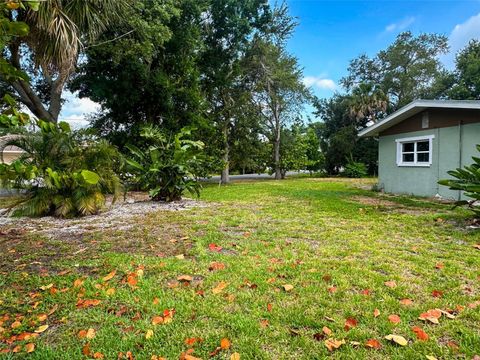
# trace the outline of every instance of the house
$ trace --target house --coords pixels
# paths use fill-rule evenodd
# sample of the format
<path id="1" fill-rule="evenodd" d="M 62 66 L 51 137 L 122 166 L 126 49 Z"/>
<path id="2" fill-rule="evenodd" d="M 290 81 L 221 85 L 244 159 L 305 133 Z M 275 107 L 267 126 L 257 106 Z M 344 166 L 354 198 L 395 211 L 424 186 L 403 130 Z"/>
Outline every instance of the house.
<path id="1" fill-rule="evenodd" d="M 480 101 L 436 100 L 416 100 L 359 133 L 359 137 L 379 137 L 379 187 L 388 193 L 403 194 L 409 194 L 421 196 L 440 196 L 447 199 L 460 199 L 464 196 L 458 191 L 453 191 L 444 186 L 438 185 L 438 180 L 451 177 L 446 172 L 472 163 L 472 156 L 479 156 L 475 146 L 480 143 Z"/>
<path id="2" fill-rule="evenodd" d="M 18 158 L 23 151 L 19 148 L 15 146 L 7 146 L 3 151 L 3 163 L 9 164 L 11 163 Z M 2 162 L 0 158 L 0 163 Z"/>

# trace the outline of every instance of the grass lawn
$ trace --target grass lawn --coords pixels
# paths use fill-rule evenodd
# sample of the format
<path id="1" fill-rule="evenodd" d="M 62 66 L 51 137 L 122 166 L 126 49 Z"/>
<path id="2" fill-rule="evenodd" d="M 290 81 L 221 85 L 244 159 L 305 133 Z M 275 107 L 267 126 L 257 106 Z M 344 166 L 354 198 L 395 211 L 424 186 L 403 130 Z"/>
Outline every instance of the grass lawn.
<path id="1" fill-rule="evenodd" d="M 440 359 L 459 358 L 471 359 L 480 353 L 480 293 L 480 251 L 473 246 L 480 243 L 480 230 L 466 230 L 467 212 L 413 198 L 383 196 L 352 186 L 360 181 L 313 179 L 292 179 L 280 182 L 266 181 L 237 183 L 226 187 L 208 185 L 201 195 L 207 206 L 185 211 L 158 211 L 135 219 L 135 228 L 95 232 L 81 238 L 54 240 L 8 226 L 0 230 L 0 344 L 1 358 L 59 359 L 116 358 L 130 351 L 135 359 L 178 358 L 189 349 L 193 349 L 184 359 L 203 358 L 229 359 L 236 352 L 244 359 L 425 359 L 427 354 Z M 417 319 L 430 308 L 446 310 L 435 325 L 438 314 L 432 313 L 431 321 Z M 390 334 L 402 335 L 408 342 L 404 347 L 383 338 Z M 324 343 L 330 338 L 346 342 L 331 353 Z M 412 329 L 417 325 L 429 335 L 429 341 L 419 341 Z M 366 348 L 365 343 L 372 338 L 378 340 L 382 348 Z M 34 351 L 26 355 L 26 343 L 36 344 Z M 79 242 L 88 246 L 89 251 L 77 252 Z M 27 336 L 36 329 L 39 337 Z M 364 179 L 364 189 L 372 182 Z"/>

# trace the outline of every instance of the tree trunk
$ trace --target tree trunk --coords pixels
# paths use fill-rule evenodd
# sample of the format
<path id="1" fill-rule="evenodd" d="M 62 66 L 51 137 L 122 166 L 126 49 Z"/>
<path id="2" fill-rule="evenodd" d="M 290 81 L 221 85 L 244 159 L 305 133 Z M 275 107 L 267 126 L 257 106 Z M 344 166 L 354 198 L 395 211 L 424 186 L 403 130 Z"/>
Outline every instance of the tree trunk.
<path id="1" fill-rule="evenodd" d="M 222 170 L 221 177 L 221 183 L 223 184 L 227 184 L 230 182 L 229 173 L 229 150 L 228 135 L 228 123 L 226 123 L 223 130 L 224 150 L 223 160 L 224 162 L 224 166 Z"/>
<path id="2" fill-rule="evenodd" d="M 281 166 L 280 151 L 281 141 L 281 129 L 280 124 L 277 123 L 275 131 L 274 152 L 275 175 L 275 180 L 280 180 L 282 179 Z"/>
<path id="3" fill-rule="evenodd" d="M 61 97 L 64 86 L 71 73 L 72 69 L 69 69 L 59 73 L 57 78 L 53 81 L 48 74 L 45 74 L 45 78 L 51 87 L 50 96 L 50 105 L 48 109 L 45 107 L 40 98 L 28 82 L 23 80 L 17 80 L 12 82 L 11 84 L 16 91 L 22 103 L 38 118 L 42 120 L 57 123 L 60 111 L 61 111 Z M 9 49 L 11 53 L 10 64 L 19 70 L 22 70 L 21 66 L 20 47 L 19 43 L 14 43 L 10 45 Z"/>

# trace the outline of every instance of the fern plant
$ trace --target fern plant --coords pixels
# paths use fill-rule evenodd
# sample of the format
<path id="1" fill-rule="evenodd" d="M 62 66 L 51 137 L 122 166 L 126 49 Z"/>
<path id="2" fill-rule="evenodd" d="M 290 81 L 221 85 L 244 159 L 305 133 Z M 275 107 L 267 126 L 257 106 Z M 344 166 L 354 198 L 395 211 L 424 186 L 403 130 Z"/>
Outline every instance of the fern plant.
<path id="1" fill-rule="evenodd" d="M 116 149 L 105 141 L 94 141 L 90 139 L 80 138 L 72 132 L 68 124 L 63 122 L 56 124 L 38 120 L 37 124 L 39 131 L 16 137 L 2 146 L 13 145 L 17 146 L 23 150 L 22 156 L 11 164 L 0 164 L 0 181 L 2 185 L 22 191 L 26 194 L 14 209 L 14 215 L 33 216 L 44 216 L 51 215 L 61 217 L 71 217 L 95 214 L 105 205 L 105 194 L 113 194 L 115 200 L 121 190 L 121 185 L 115 168 L 120 162 L 119 154 Z"/>
<path id="2" fill-rule="evenodd" d="M 201 186 L 197 179 L 196 173 L 203 158 L 202 150 L 204 146 L 203 142 L 190 140 L 185 138 L 191 135 L 192 129 L 184 128 L 177 134 L 169 136 L 163 133 L 159 128 L 152 126 L 142 128 L 140 136 L 145 140 L 147 145 L 142 149 L 134 145 L 126 145 L 132 154 L 132 158 L 126 160 L 133 177 L 132 182 L 142 190 L 148 191 L 151 198 L 156 201 L 175 201 L 180 199 L 186 191 L 199 197 Z"/>
<path id="3" fill-rule="evenodd" d="M 473 161 L 474 161 L 472 165 L 466 166 L 462 169 L 458 168 L 447 173 L 455 179 L 444 179 L 437 182 L 441 185 L 447 186 L 452 190 L 458 190 L 463 191 L 466 196 L 473 200 L 464 200 L 456 202 L 456 206 L 466 206 L 478 216 L 480 216 L 480 157 L 472 157 Z M 480 152 L 480 145 L 476 145 L 476 149 Z"/>

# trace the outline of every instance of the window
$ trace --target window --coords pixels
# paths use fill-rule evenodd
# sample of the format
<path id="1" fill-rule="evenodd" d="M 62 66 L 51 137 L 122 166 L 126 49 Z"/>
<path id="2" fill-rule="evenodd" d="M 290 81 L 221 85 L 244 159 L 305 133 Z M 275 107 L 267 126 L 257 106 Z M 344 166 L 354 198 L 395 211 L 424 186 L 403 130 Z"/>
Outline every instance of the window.
<path id="1" fill-rule="evenodd" d="M 397 146 L 397 166 L 430 166 L 432 163 L 432 142 L 434 135 L 417 137 L 398 139 L 396 140 Z"/>

